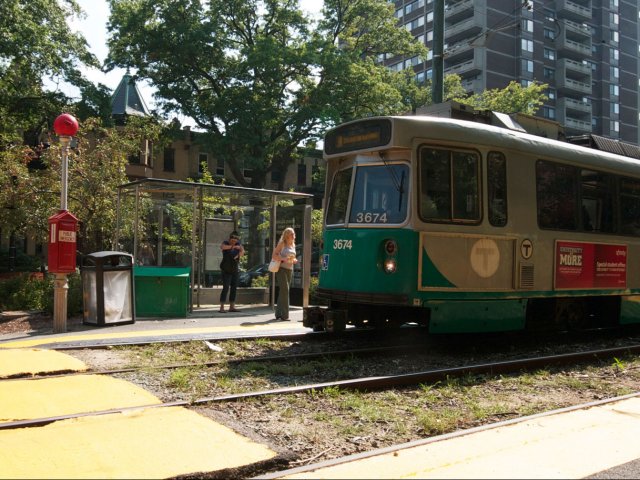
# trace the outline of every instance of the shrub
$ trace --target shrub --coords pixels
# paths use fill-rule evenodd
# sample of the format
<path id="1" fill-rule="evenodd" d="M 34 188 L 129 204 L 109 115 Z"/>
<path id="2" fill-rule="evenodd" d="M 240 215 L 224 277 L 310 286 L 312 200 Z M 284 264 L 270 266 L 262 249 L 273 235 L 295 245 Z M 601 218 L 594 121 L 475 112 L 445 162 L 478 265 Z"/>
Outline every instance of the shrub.
<path id="1" fill-rule="evenodd" d="M 23 274 L 11 279 L 0 281 L 0 310 L 42 310 L 49 314 L 53 314 L 54 306 L 54 275 L 47 275 L 43 278 L 34 277 L 28 274 Z M 81 313 L 83 308 L 82 299 L 82 288 L 80 275 L 76 273 L 68 275 L 69 285 L 67 297 L 67 311 L 69 317 Z"/>
<path id="2" fill-rule="evenodd" d="M 33 256 L 27 255 L 21 252 L 15 252 L 14 271 L 21 272 L 31 272 L 40 270 L 42 260 L 37 256 Z M 9 250 L 0 250 L 0 272 L 9 272 L 11 260 Z"/>

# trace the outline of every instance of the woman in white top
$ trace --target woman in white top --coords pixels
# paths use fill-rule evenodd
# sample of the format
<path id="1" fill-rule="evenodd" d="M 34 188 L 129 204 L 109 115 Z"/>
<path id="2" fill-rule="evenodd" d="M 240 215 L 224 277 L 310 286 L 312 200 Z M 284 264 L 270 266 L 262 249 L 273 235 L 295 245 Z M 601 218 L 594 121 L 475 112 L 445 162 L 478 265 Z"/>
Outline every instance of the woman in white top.
<path id="1" fill-rule="evenodd" d="M 279 292 L 275 312 L 276 320 L 289 321 L 289 292 L 293 271 L 293 265 L 297 262 L 295 246 L 295 233 L 293 229 L 289 227 L 284 230 L 276 247 L 272 255 L 272 259 L 281 261 L 280 267 L 276 275 L 276 283 L 279 288 Z"/>

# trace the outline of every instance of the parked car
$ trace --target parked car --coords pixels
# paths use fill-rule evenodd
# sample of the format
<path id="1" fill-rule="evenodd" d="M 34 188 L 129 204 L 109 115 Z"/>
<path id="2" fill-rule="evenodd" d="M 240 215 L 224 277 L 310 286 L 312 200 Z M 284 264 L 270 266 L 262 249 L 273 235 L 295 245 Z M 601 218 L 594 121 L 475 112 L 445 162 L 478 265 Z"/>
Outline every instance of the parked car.
<path id="1" fill-rule="evenodd" d="M 268 263 L 264 263 L 255 266 L 246 271 L 239 272 L 239 281 L 238 286 L 243 287 L 251 287 L 254 278 L 269 274 L 268 273 Z"/>

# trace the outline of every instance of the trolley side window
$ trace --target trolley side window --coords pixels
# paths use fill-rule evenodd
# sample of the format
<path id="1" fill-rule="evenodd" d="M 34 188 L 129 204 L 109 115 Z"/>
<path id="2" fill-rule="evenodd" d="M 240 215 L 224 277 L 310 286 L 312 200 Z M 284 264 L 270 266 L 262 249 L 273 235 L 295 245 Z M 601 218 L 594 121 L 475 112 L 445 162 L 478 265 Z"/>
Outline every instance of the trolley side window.
<path id="1" fill-rule="evenodd" d="M 568 166 L 539 160 L 536 165 L 537 216 L 540 228 L 567 230 L 575 230 L 577 225 L 577 186 L 575 168 Z"/>
<path id="2" fill-rule="evenodd" d="M 409 175 L 408 164 L 386 164 L 377 166 L 358 166 L 356 172 L 349 222 L 359 224 L 396 224 L 404 222 L 407 214 Z"/>
<path id="3" fill-rule="evenodd" d="M 478 222 L 480 218 L 479 185 L 479 157 L 476 153 L 432 148 L 423 148 L 420 153 L 420 215 L 423 220 L 442 222 Z"/>
<path id="4" fill-rule="evenodd" d="M 615 177 L 605 173 L 588 170 L 581 170 L 581 204 L 580 219 L 583 231 L 588 231 L 610 233 L 614 233 L 616 230 L 615 226 L 614 205 Z"/>
<path id="5" fill-rule="evenodd" d="M 507 191 L 506 168 L 506 158 L 501 152 L 489 152 L 487 159 L 488 195 L 488 215 L 491 225 L 498 227 L 502 227 L 506 225 L 507 221 Z"/>
<path id="6" fill-rule="evenodd" d="M 344 224 L 346 220 L 346 215 L 351 184 L 352 170 L 350 167 L 349 169 L 338 171 L 334 177 L 329 198 L 326 217 L 326 225 Z"/>
<path id="7" fill-rule="evenodd" d="M 620 209 L 621 233 L 628 235 L 632 235 L 636 236 L 640 235 L 640 181 L 623 178 L 620 182 Z"/>

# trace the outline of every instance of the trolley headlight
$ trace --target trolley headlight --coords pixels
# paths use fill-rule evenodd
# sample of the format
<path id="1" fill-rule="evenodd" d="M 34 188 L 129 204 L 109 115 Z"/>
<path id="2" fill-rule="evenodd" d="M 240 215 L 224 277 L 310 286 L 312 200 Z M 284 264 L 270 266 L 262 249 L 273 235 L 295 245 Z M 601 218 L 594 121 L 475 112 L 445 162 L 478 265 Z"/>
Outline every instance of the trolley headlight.
<path id="1" fill-rule="evenodd" d="M 395 255 L 398 249 L 397 243 L 393 240 L 387 240 L 385 243 L 384 247 L 385 251 L 388 255 Z"/>
<path id="2" fill-rule="evenodd" d="M 397 268 L 397 264 L 395 259 L 391 258 L 390 259 L 386 259 L 384 262 L 384 269 L 385 273 L 390 274 L 394 273 L 395 272 Z"/>

